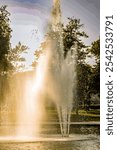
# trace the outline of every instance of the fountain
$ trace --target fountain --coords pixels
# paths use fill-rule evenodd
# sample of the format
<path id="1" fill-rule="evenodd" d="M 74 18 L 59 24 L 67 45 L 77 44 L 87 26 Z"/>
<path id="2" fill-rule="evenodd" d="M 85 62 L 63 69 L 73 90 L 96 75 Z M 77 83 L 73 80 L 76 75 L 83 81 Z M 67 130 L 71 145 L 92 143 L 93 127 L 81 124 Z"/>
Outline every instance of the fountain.
<path id="1" fill-rule="evenodd" d="M 36 127 L 37 122 L 39 122 L 40 118 L 39 119 L 39 114 L 41 114 L 42 108 L 42 104 L 45 98 L 46 93 L 48 95 L 49 99 L 53 100 L 56 105 L 59 117 L 61 132 L 62 136 L 64 137 L 69 136 L 70 116 L 72 108 L 73 93 L 72 92 L 73 87 L 74 71 L 74 64 L 72 58 L 69 53 L 66 58 L 64 58 L 63 47 L 62 32 L 61 13 L 60 4 L 60 0 L 54 0 L 54 5 L 52 11 L 51 19 L 49 25 L 48 33 L 45 40 L 46 45 L 44 50 L 44 54 L 40 56 L 36 72 L 36 75 L 34 80 L 32 84 L 28 83 L 26 83 L 27 88 L 26 89 L 25 96 L 21 103 L 21 108 L 25 107 L 24 108 L 21 113 L 21 110 L 18 117 L 19 123 L 23 121 L 24 122 L 31 124 L 33 121 L 33 128 L 27 128 L 28 132 L 27 131 L 28 135 L 34 136 L 35 135 L 37 130 Z M 19 126 L 18 131 L 19 132 L 18 136 L 22 134 L 27 135 L 24 131 L 26 130 L 25 129 Z M 36 107 L 39 106 L 38 108 Z"/>
<path id="2" fill-rule="evenodd" d="M 38 61 L 38 65 L 35 72 L 31 76 L 26 73 L 25 72 L 23 76 L 19 74 L 9 81 L 10 91 L 5 92 L 6 98 L 6 102 L 8 105 L 8 102 L 14 104 L 9 106 L 9 110 L 14 110 L 11 115 L 6 118 L 6 124 L 10 122 L 15 126 L 13 133 L 13 135 L 21 138 L 26 137 L 34 137 L 39 135 L 39 128 L 41 131 L 41 123 L 44 117 L 44 103 L 46 96 L 55 103 L 58 114 L 60 124 L 61 134 L 64 138 L 65 137 L 69 136 L 70 118 L 72 108 L 73 92 L 72 94 L 74 75 L 74 66 L 73 59 L 69 52 L 66 58 L 64 58 L 62 28 L 61 15 L 60 0 L 54 0 L 51 15 L 50 21 L 49 21 L 47 34 L 45 38 L 45 47 L 43 53 L 40 57 Z M 12 114 L 16 114 L 13 117 Z M 14 118 L 12 122 L 12 117 Z M 18 81 L 21 80 L 22 82 Z"/>
<path id="3" fill-rule="evenodd" d="M 73 55 L 71 57 L 71 53 L 68 52 L 67 56 L 64 58 L 63 44 L 61 15 L 60 0 L 54 0 L 54 4 L 52 8 L 51 17 L 50 21 L 49 21 L 47 34 L 45 40 L 45 44 L 44 51 L 40 57 L 38 63 L 38 65 L 35 72 L 30 77 L 29 73 L 23 73 L 26 75 L 17 75 L 10 81 L 10 89 L 14 91 L 7 92 L 6 97 L 6 101 L 10 103 L 9 108 L 14 111 L 11 115 L 3 119 L 8 121 L 0 123 L 3 125 L 10 120 L 13 124 L 13 128 L 10 133 L 9 128 L 0 128 L 0 133 L 1 131 L 6 132 L 0 135 L 0 143 L 11 142 L 20 142 L 18 143 L 24 142 L 56 141 L 63 142 L 67 141 L 71 142 L 72 141 L 85 140 L 90 138 L 90 136 L 81 136 L 73 135 L 69 136 L 70 124 L 70 118 L 72 109 L 73 97 L 73 91 L 74 76 L 75 78 Z M 56 106 L 57 111 L 60 125 L 61 135 L 63 136 L 57 135 L 46 135 L 44 136 L 40 134 L 41 128 L 41 124 L 43 120 L 45 114 L 45 110 L 44 105 L 46 97 L 53 101 Z M 54 143 L 53 148 L 49 148 L 54 150 Z M 10 102 L 9 98 L 12 99 Z"/>
<path id="4" fill-rule="evenodd" d="M 61 132 L 62 136 L 69 136 L 70 116 L 72 108 L 73 93 L 72 88 L 73 90 L 74 71 L 74 64 L 72 59 L 73 59 L 69 53 L 66 58 L 64 58 L 63 45 L 62 32 L 61 13 L 60 4 L 60 0 L 54 0 L 54 5 L 52 11 L 52 15 L 50 23 L 49 30 L 47 38 L 48 43 L 47 46 L 46 53 L 48 53 L 49 57 L 48 65 L 47 69 L 50 68 L 48 71 L 50 78 L 47 79 L 47 84 L 50 85 L 48 91 L 49 95 L 51 98 L 56 104 L 59 117 Z"/>

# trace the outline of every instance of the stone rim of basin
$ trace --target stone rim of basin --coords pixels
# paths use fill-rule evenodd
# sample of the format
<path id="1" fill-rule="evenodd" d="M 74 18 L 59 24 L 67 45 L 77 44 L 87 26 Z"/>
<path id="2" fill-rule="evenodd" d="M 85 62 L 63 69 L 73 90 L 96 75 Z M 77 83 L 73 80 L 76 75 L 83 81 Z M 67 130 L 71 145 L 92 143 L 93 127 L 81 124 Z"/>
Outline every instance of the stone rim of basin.
<path id="1" fill-rule="evenodd" d="M 13 143 L 18 142 L 47 142 L 51 141 L 52 142 L 57 141 L 55 142 L 59 141 L 57 142 L 62 141 L 81 141 L 90 140 L 94 140 L 99 139 L 99 136 L 97 135 L 92 135 L 94 134 L 89 135 L 85 135 L 73 134 L 69 135 L 69 137 L 62 137 L 61 134 L 51 135 L 47 135 L 43 134 L 45 135 L 40 135 L 40 137 L 29 137 L 23 136 L 19 137 L 13 136 L 0 137 L 0 143 L 4 142 L 2 143 L 8 142 L 12 143 L 13 141 Z"/>

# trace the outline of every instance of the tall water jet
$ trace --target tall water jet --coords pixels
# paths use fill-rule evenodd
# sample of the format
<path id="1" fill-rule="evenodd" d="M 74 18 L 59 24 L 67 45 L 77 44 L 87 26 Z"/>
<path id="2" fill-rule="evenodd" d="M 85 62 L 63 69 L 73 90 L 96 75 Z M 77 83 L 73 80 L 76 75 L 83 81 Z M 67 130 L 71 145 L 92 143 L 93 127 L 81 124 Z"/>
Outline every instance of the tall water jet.
<path id="1" fill-rule="evenodd" d="M 17 126 L 17 131 L 16 135 L 19 137 L 27 137 L 27 138 L 39 136 L 41 123 L 42 119 L 44 115 L 44 101 L 45 97 L 44 97 L 46 89 L 45 88 L 45 84 L 47 72 L 47 64 L 48 60 L 45 56 L 41 55 L 40 59 L 39 59 L 37 68 L 36 69 L 33 74 L 33 75 L 30 76 L 28 72 L 28 74 L 25 78 L 21 96 L 19 99 L 18 103 L 17 120 L 18 128 Z"/>
<path id="2" fill-rule="evenodd" d="M 42 83 L 43 81 L 42 76 L 40 76 L 37 78 L 32 79 L 31 77 L 26 77 L 24 84 L 23 94 L 19 100 L 21 101 L 19 103 L 18 101 L 17 122 L 18 126 L 17 127 L 16 136 L 21 137 L 34 137 L 36 136 L 39 129 L 39 122 L 43 111 L 42 108 L 41 101 L 38 101 L 38 93 L 41 89 Z M 40 98 L 41 100 L 41 97 Z"/>
<path id="3" fill-rule="evenodd" d="M 48 68 L 51 68 L 48 70 L 49 76 L 49 77 L 47 80 L 47 84 L 49 85 L 49 89 L 48 91 L 49 95 L 51 98 L 56 104 L 59 117 L 61 132 L 62 136 L 69 136 L 70 118 L 72 107 L 73 94 L 73 90 L 74 70 L 74 65 L 73 58 L 69 52 L 65 59 L 64 56 L 64 52 L 63 39 L 63 35 L 61 19 L 61 15 L 60 0 L 54 0 L 54 4 L 52 10 L 52 15 L 50 23 L 50 26 L 46 42 L 48 42 L 46 50 L 49 55 L 49 56 Z"/>

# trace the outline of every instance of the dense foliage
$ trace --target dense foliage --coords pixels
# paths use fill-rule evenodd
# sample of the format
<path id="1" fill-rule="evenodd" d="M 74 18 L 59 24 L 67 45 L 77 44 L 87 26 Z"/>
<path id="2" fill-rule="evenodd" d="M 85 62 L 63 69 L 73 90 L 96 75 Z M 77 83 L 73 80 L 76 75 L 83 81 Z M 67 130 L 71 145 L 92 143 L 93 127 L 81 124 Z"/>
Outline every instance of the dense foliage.
<path id="1" fill-rule="evenodd" d="M 23 45 L 19 42 L 14 49 L 13 47 L 12 49 L 10 41 L 11 37 L 12 30 L 10 26 L 10 14 L 7 10 L 7 6 L 1 6 L 0 9 L 0 75 L 5 76 L 13 73 L 22 67 L 22 63 L 20 63 L 25 61 L 25 59 L 22 55 L 28 48 L 27 46 Z"/>
<path id="2" fill-rule="evenodd" d="M 10 26 L 10 14 L 7 10 L 7 6 L 1 6 L 0 9 L 0 102 L 4 101 L 7 94 L 9 90 L 9 78 L 13 76 L 12 75 L 18 71 L 19 71 L 19 69 L 23 67 L 22 61 L 23 63 L 25 60 L 25 59 L 22 54 L 28 50 L 27 46 L 23 45 L 19 42 L 14 49 L 13 47 L 12 49 L 11 42 L 10 44 L 12 30 Z"/>
<path id="3" fill-rule="evenodd" d="M 12 31 L 10 27 L 10 18 L 9 20 L 10 13 L 6 10 L 6 6 L 2 6 L 1 8 L 0 6 L 0 74 L 4 74 L 3 75 L 7 73 L 8 69 L 11 65 L 8 61 L 7 57 L 9 53 L 11 46 L 10 42 L 11 34 Z"/>

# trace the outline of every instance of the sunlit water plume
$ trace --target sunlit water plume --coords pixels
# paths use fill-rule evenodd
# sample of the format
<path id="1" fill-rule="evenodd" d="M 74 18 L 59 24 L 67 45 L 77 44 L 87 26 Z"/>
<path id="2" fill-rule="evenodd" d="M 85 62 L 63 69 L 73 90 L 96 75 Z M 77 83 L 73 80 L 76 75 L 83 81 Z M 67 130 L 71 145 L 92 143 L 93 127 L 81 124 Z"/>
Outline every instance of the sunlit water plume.
<path id="1" fill-rule="evenodd" d="M 45 40 L 46 42 L 45 55 L 46 55 L 45 59 L 47 59 L 45 82 L 46 82 L 46 87 L 45 91 L 49 94 L 48 95 L 52 101 L 53 100 L 56 105 L 58 113 L 60 124 L 61 132 L 62 136 L 68 136 L 69 134 L 70 121 L 70 117 L 72 109 L 73 95 L 73 91 L 74 75 L 75 77 L 74 70 L 74 64 L 73 57 L 70 52 L 68 53 L 66 58 L 64 58 L 63 44 L 63 40 L 62 33 L 63 33 L 62 28 L 61 17 L 60 0 L 54 0 L 54 5 L 52 11 L 52 15 L 49 26 L 49 30 Z"/>
<path id="2" fill-rule="evenodd" d="M 13 106 L 16 115 L 14 120 L 16 128 L 13 135 L 23 138 L 28 137 L 34 137 L 38 135 L 39 137 L 39 131 L 41 131 L 41 122 L 43 121 L 45 109 L 45 104 L 44 104 L 47 97 L 55 103 L 59 118 L 61 133 L 64 137 L 69 135 L 70 121 L 70 117 L 72 109 L 73 97 L 74 70 L 74 64 L 73 57 L 69 51 L 66 57 L 67 58 L 64 58 L 62 30 L 60 0 L 53 0 L 54 4 L 52 8 L 51 17 L 48 27 L 48 30 L 47 35 L 45 39 L 46 47 L 45 45 L 44 53 L 40 56 L 38 64 L 35 72 L 32 76 L 27 73 L 28 74 L 24 76 L 17 75 L 16 79 L 13 79 L 12 84 L 11 89 L 13 89 L 13 93 L 12 90 L 7 94 L 11 93 L 10 96 L 6 95 L 7 99 L 10 97 L 10 99 L 13 99 L 15 108 Z M 13 88 L 12 87 L 14 85 L 15 85 Z"/>

